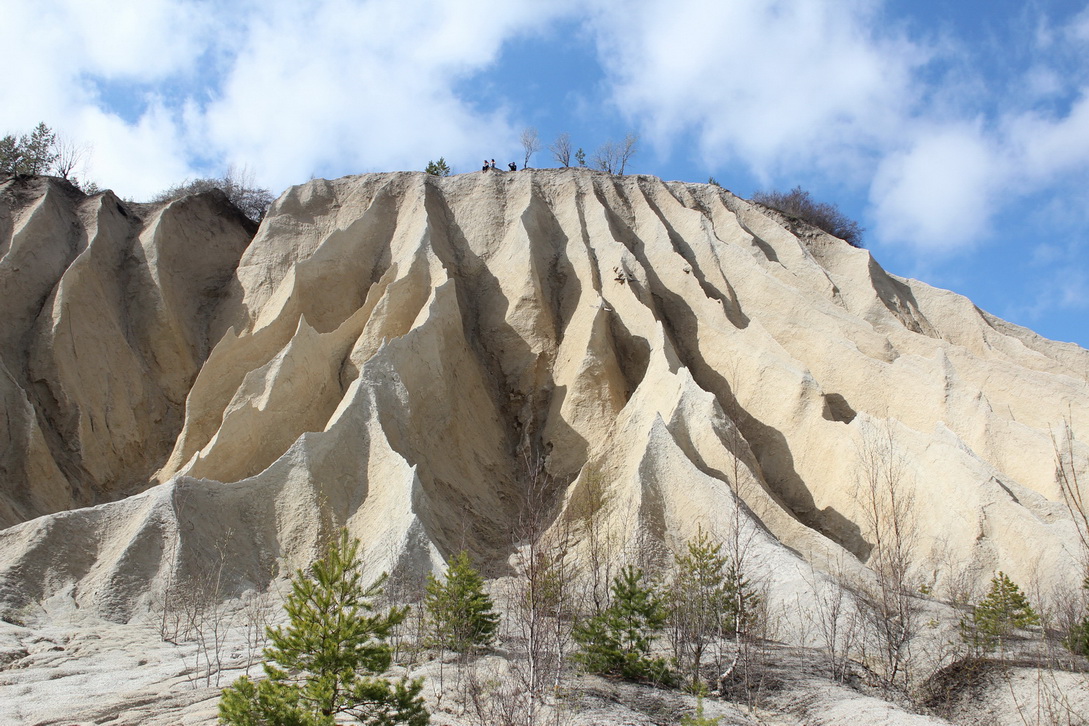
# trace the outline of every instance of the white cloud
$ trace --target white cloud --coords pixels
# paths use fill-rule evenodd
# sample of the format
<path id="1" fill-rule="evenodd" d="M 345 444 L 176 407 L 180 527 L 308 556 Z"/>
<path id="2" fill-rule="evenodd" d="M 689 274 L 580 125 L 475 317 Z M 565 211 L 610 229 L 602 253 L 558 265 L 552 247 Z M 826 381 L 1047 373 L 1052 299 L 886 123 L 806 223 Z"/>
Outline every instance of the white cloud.
<path id="1" fill-rule="evenodd" d="M 976 241 L 987 231 L 1006 172 L 1001 158 L 976 126 L 965 125 L 924 130 L 908 149 L 887 155 L 879 166 L 871 188 L 871 197 L 879 240 L 889 242 L 905 241 L 917 247 L 935 251 L 950 250 Z"/>
<path id="2" fill-rule="evenodd" d="M 869 190 L 873 237 L 891 244 L 956 247 L 980 238 L 1004 199 L 1045 189 L 1059 177 L 1083 178 L 1089 169 L 1089 86 L 1076 95 L 1078 78 L 1048 58 L 1079 58 L 1089 35 L 1089 9 L 1046 35 L 1051 48 L 1018 73 L 1026 82 L 1023 98 L 999 99 L 1002 117 L 979 110 L 994 94 L 958 60 L 936 74 L 928 61 L 957 55 L 949 36 L 940 49 L 909 39 L 887 20 L 881 0 L 778 0 L 708 3 L 697 0 L 602 0 L 514 3 L 504 0 L 273 0 L 218 3 L 205 0 L 153 0 L 120 4 L 107 0 L 10 0 L 4 6 L 5 34 L 12 57 L 32 59 L 0 84 L 0 133 L 26 131 L 42 119 L 75 141 L 93 142 L 92 178 L 129 196 L 143 197 L 192 175 L 222 172 L 228 163 L 249 166 L 260 183 L 276 190 L 311 175 L 415 167 L 441 155 L 459 169 L 475 169 L 480 155 L 500 156 L 516 149 L 521 107 L 478 106 L 461 85 L 500 62 L 503 46 L 560 18 L 584 21 L 604 63 L 614 105 L 663 153 L 688 139 L 711 167 L 741 161 L 765 183 L 823 173 L 845 186 Z"/>
<path id="3" fill-rule="evenodd" d="M 175 0 L 141 0 L 137 2 L 119 3 L 114 0 L 60 0 L 54 4 L 55 19 L 66 34 L 64 42 L 71 46 L 69 52 L 83 58 L 83 71 L 109 78 L 123 78 L 147 81 L 160 79 L 190 68 L 216 26 L 208 6 L 192 2 L 179 2 Z"/>
<path id="4" fill-rule="evenodd" d="M 323 167 L 346 172 L 364 169 L 421 168 L 428 159 L 444 155 L 450 163 L 475 166 L 477 157 L 500 145 L 513 143 L 513 131 L 505 109 L 476 109 L 451 91 L 457 81 L 495 61 L 503 41 L 552 15 L 557 11 L 501 2 L 442 3 L 434 1 L 363 3 L 332 0 L 315 7 L 285 1 L 253 23 L 217 98 L 206 106 L 206 137 L 224 153 L 255 168 L 259 176 L 279 185 L 294 182 Z"/>
<path id="5" fill-rule="evenodd" d="M 853 165 L 853 156 L 864 156 L 894 133 L 912 100 L 911 70 L 926 56 L 924 50 L 899 38 L 879 32 L 874 2 L 794 2 L 705 3 L 700 0 L 604 4 L 596 21 L 603 57 L 613 81 L 618 104 L 627 114 L 644 122 L 651 139 L 663 147 L 686 130 L 696 132 L 703 157 L 720 162 L 731 157 L 746 163 L 758 176 L 767 177 L 782 169 L 818 165 L 831 170 Z"/>
<path id="6" fill-rule="evenodd" d="M 143 200 L 193 175 L 193 171 L 186 154 L 181 129 L 173 112 L 163 106 L 160 101 L 152 99 L 143 115 L 134 123 L 128 123 L 117 116 L 93 107 L 83 108 L 75 124 L 89 137 L 96 140 L 85 176 L 105 188 L 114 188 L 120 195 Z"/>
<path id="7" fill-rule="evenodd" d="M 930 126 L 921 121 L 905 147 L 887 152 L 878 166 L 869 192 L 879 241 L 905 244 L 929 251 L 952 251 L 972 245 L 990 232 L 991 222 L 1003 206 L 1052 188 L 1054 198 L 1065 197 L 1064 186 L 1083 183 L 1089 175 L 1089 98 L 1082 96 L 1065 115 L 1045 116 L 1035 111 L 1013 112 L 987 126 L 981 122 Z"/>
<path id="8" fill-rule="evenodd" d="M 194 60 L 206 48 L 211 20 L 203 3 L 156 0 L 120 4 L 106 0 L 19 0 L 5 4 L 5 44 L 12 57 L 26 60 L 0 84 L 0 129 L 5 133 L 23 133 L 42 120 L 73 142 L 89 144 L 91 177 L 103 186 L 112 186 L 125 195 L 143 196 L 163 188 L 163 180 L 176 173 L 182 178 L 190 173 L 177 115 L 153 95 L 150 84 L 191 73 Z M 101 98 L 101 87 L 119 83 L 141 90 L 140 115 L 134 122 L 127 122 Z"/>
<path id="9" fill-rule="evenodd" d="M 1006 145 L 1011 153 L 1018 156 L 1020 172 L 1031 181 L 1045 181 L 1054 176 L 1089 165 L 1089 87 L 1087 87 L 1065 116 L 1057 117 L 1046 117 L 1030 111 L 1008 119 L 1005 125 Z"/>
<path id="10" fill-rule="evenodd" d="M 1068 34 L 1073 40 L 1084 43 L 1089 43 L 1089 5 L 1074 17 L 1068 28 Z"/>
<path id="11" fill-rule="evenodd" d="M 444 155 L 450 162 L 475 168 L 478 156 L 516 146 L 516 133 L 506 108 L 478 108 L 455 92 L 457 83 L 495 63 L 504 42 L 570 10 L 574 2 L 512 3 L 496 0 L 325 0 L 309 3 L 281 0 L 218 3 L 199 0 L 150 0 L 120 4 L 107 0 L 16 0 L 5 4 L 5 34 L 13 57 L 30 59 L 0 87 L 0 132 L 22 132 L 43 120 L 73 140 L 92 142 L 94 180 L 125 195 L 144 197 L 188 176 L 222 172 L 228 163 L 244 164 L 257 173 L 257 182 L 277 189 L 313 174 L 339 174 L 372 169 L 421 168 L 428 159 Z"/>
<path id="12" fill-rule="evenodd" d="M 710 167 L 743 162 L 763 184 L 823 173 L 850 187 L 869 188 L 871 233 L 881 243 L 906 245 L 930 252 L 969 247 L 983 239 L 1004 203 L 1054 186 L 1061 175 L 1089 172 L 1089 86 L 1077 87 L 1086 73 L 1070 73 L 1069 59 L 1083 59 L 1089 21 L 1089 9 L 1058 27 L 1043 14 L 1026 9 L 1026 18 L 1037 18 L 1032 62 L 1022 69 L 988 59 L 991 45 L 945 33 L 914 41 L 890 23 L 880 0 L 710 3 L 693 0 L 621 2 L 601 1 L 594 25 L 617 105 L 666 153 L 677 139 L 691 138 Z M 1007 82 L 1017 92 L 998 97 Z M 1001 84 L 987 74 L 1007 74 Z M 1065 110 L 1062 99 L 1079 99 Z"/>

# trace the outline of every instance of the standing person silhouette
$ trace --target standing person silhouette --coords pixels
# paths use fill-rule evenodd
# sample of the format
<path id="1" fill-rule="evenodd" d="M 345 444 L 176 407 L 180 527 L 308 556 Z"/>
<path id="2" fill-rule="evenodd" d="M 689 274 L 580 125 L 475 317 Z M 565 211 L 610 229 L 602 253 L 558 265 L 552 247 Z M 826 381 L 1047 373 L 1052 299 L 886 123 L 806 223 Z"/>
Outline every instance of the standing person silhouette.
<path id="1" fill-rule="evenodd" d="M 510 171 L 515 171 L 517 170 L 517 166 L 515 162 L 511 162 L 507 165 Z"/>

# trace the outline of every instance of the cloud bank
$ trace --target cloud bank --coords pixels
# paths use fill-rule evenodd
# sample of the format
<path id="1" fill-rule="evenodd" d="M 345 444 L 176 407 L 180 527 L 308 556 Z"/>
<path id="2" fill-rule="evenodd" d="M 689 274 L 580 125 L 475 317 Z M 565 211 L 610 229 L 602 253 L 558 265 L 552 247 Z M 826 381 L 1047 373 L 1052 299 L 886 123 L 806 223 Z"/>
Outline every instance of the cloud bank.
<path id="1" fill-rule="evenodd" d="M 512 3 L 495 0 L 409 0 L 387 1 L 326 0 L 309 4 L 280 0 L 223 4 L 196 0 L 151 0 L 119 6 L 106 0 L 38 0 L 15 3 L 5 23 L 15 57 L 34 59 L 16 79 L 0 88 L 0 124 L 10 134 L 45 119 L 62 134 L 94 143 L 93 177 L 130 195 L 143 198 L 187 176 L 220 173 L 228 163 L 247 166 L 263 183 L 278 189 L 317 173 L 346 173 L 370 169 L 415 168 L 443 153 L 451 161 L 474 165 L 480 149 L 515 143 L 517 126 L 510 108 L 479 109 L 453 91 L 459 82 L 494 65 L 504 43 L 569 11 L 566 3 Z"/>
<path id="2" fill-rule="evenodd" d="M 721 3 L 692 0 L 601 0 L 513 3 L 497 0 L 340 0 L 215 3 L 204 0 L 155 0 L 117 5 L 106 0 L 17 0 L 4 6 L 11 57 L 30 59 L 0 87 L 0 132 L 19 132 L 44 119 L 67 136 L 94 143 L 92 178 L 129 196 L 143 198 L 188 176 L 222 173 L 228 163 L 248 167 L 261 183 L 275 189 L 318 175 L 421 166 L 441 154 L 459 170 L 475 169 L 481 149 L 513 149 L 535 103 L 554 103 L 563 96 L 512 99 L 484 108 L 458 90 L 503 68 L 504 49 L 525 35 L 573 22 L 596 51 L 604 72 L 600 115 L 618 113 L 663 155 L 684 143 L 708 170 L 740 164 L 765 185 L 791 186 L 802 178 L 823 177 L 864 196 L 871 240 L 932 253 L 970 248 L 991 233 L 1010 201 L 1054 190 L 1059 196 L 1089 176 L 1089 8 L 1059 19 L 1024 11 L 1034 32 L 1006 29 L 1021 44 L 1006 59 L 1001 43 L 968 46 L 953 34 L 924 34 L 877 0 L 773 0 Z"/>

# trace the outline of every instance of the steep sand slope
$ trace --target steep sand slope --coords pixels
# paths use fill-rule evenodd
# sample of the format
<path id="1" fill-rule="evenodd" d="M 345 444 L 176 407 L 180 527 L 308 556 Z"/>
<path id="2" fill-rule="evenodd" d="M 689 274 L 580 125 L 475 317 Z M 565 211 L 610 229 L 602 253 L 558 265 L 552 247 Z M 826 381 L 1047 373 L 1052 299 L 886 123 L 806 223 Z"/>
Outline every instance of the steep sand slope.
<path id="1" fill-rule="evenodd" d="M 4 326 L 0 386 L 8 434 L 2 458 L 3 515 L 8 523 L 159 482 L 137 497 L 20 523 L 0 532 L 0 603 L 9 610 L 58 596 L 117 620 L 129 619 L 158 588 L 225 551 L 232 592 L 265 583 L 275 568 L 306 563 L 325 534 L 344 523 L 366 542 L 371 568 L 420 577 L 453 551 L 468 547 L 497 575 L 518 543 L 529 461 L 542 456 L 550 476 L 546 510 L 554 529 L 578 517 L 588 489 L 603 487 L 601 517 L 619 551 L 644 559 L 659 556 L 702 527 L 726 535 L 739 521 L 771 586 L 794 592 L 812 579 L 808 563 L 864 566 L 874 541 L 858 502 L 859 451 L 868 447 L 900 465 L 900 488 L 915 501 L 920 575 L 942 587 L 956 561 L 981 582 L 1001 567 L 1018 581 L 1070 579 L 1077 537 L 1055 486 L 1051 429 L 1069 420 L 1084 481 L 1089 439 L 1089 352 L 995 319 L 959 296 L 885 273 L 868 253 L 810 229 L 797 236 L 771 215 L 718 187 L 572 169 L 437 177 L 401 172 L 315 181 L 290 189 L 274 204 L 251 243 L 243 224 L 211 196 L 183 200 L 137 218 L 109 194 L 83 199 L 47 182 L 5 190 L 0 242 Z"/>
<path id="2" fill-rule="evenodd" d="M 249 223 L 220 195 L 202 195 L 136 213 L 108 192 L 88 198 L 58 179 L 9 180 L 0 187 L 0 385 L 2 445 L 0 452 L 0 526 L 144 489 L 151 474 L 162 465 L 181 427 L 185 398 L 201 365 L 223 330 L 213 330 L 211 314 L 253 233 Z"/>

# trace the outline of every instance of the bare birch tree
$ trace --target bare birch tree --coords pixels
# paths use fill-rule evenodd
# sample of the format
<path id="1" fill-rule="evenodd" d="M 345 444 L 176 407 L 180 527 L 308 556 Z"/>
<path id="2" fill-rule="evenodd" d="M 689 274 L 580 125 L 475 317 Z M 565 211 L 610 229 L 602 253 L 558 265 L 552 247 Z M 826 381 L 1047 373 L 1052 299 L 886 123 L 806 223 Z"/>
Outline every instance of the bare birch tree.
<path id="1" fill-rule="evenodd" d="M 849 584 L 843 574 L 842 565 L 838 565 L 832 573 L 833 583 L 822 582 L 815 576 L 806 579 L 813 593 L 812 609 L 805 608 L 799 601 L 799 609 L 810 613 L 819 641 L 822 645 L 831 678 L 843 683 L 849 674 L 852 656 L 862 635 L 863 623 L 850 592 Z"/>
<path id="2" fill-rule="evenodd" d="M 57 137 L 54 147 L 56 154 L 56 158 L 53 163 L 53 170 L 57 175 L 66 180 L 75 181 L 75 174 L 84 164 L 90 153 L 90 146 L 85 143 L 79 143 L 63 135 Z"/>
<path id="3" fill-rule="evenodd" d="M 563 131 L 549 148 L 552 153 L 555 160 L 565 168 L 570 167 L 572 152 L 571 142 L 569 133 Z"/>
<path id="4" fill-rule="evenodd" d="M 617 533 L 609 530 L 606 519 L 610 498 L 603 474 L 596 466 L 589 464 L 584 469 L 569 507 L 568 515 L 573 521 L 583 554 L 584 568 L 581 574 L 585 591 L 583 599 L 591 615 L 598 615 L 607 607 L 610 588 L 620 549 Z"/>
<path id="5" fill-rule="evenodd" d="M 626 166 L 637 151 L 638 136 L 630 132 L 621 142 L 608 141 L 596 151 L 592 160 L 595 167 L 610 174 L 624 175 Z"/>
<path id="6" fill-rule="evenodd" d="M 553 508 L 554 482 L 546 470 L 542 458 L 525 455 L 524 460 L 524 482 L 518 518 L 514 530 L 516 553 L 513 559 L 515 573 L 511 595 L 511 620 L 516 634 L 525 649 L 525 658 L 519 663 L 511 663 L 512 675 L 526 692 L 525 706 L 529 723 L 536 723 L 538 714 L 547 704 L 549 692 L 554 693 L 562 681 L 565 658 L 570 638 L 571 591 L 573 579 L 569 530 L 561 525 L 554 533 L 547 531 Z"/>
<path id="7" fill-rule="evenodd" d="M 758 645 L 752 636 L 754 630 L 766 627 L 766 598 L 759 594 L 759 587 L 752 582 L 754 547 L 757 530 L 749 521 L 753 514 L 747 503 L 752 497 L 756 481 L 749 473 L 741 457 L 748 447 L 736 424 L 731 424 L 726 446 L 730 453 L 730 468 L 726 473 L 732 501 L 729 527 L 724 542 L 728 563 L 725 585 L 729 601 L 723 613 L 727 620 L 722 623 L 722 636 L 732 636 L 732 656 L 729 663 L 725 664 L 721 653 L 716 664 L 721 670 L 718 680 L 718 686 L 722 693 L 739 691 L 750 705 L 760 679 L 758 664 L 760 654 Z"/>
<path id="8" fill-rule="evenodd" d="M 1055 477 L 1065 504 L 1074 523 L 1082 548 L 1084 576 L 1089 576 L 1089 492 L 1085 492 L 1085 486 L 1080 482 L 1075 457 L 1075 441 L 1070 420 L 1063 420 L 1060 433 L 1051 432 L 1056 460 Z"/>
<path id="9" fill-rule="evenodd" d="M 872 581 L 858 581 L 852 591 L 860 610 L 865 615 L 868 631 L 875 642 L 887 686 L 902 680 L 909 680 L 907 670 L 911 640 L 918 631 L 921 615 L 916 591 L 909 579 L 917 533 L 914 495 L 907 477 L 906 460 L 898 450 L 891 425 L 886 422 L 881 428 L 865 430 L 857 449 L 857 464 L 854 497 L 859 506 L 866 535 L 873 544 L 867 563 L 874 576 Z"/>
<path id="10" fill-rule="evenodd" d="M 529 168 L 529 163 L 532 155 L 541 149 L 541 145 L 536 127 L 528 127 L 522 131 L 520 138 L 524 153 L 523 169 Z"/>

